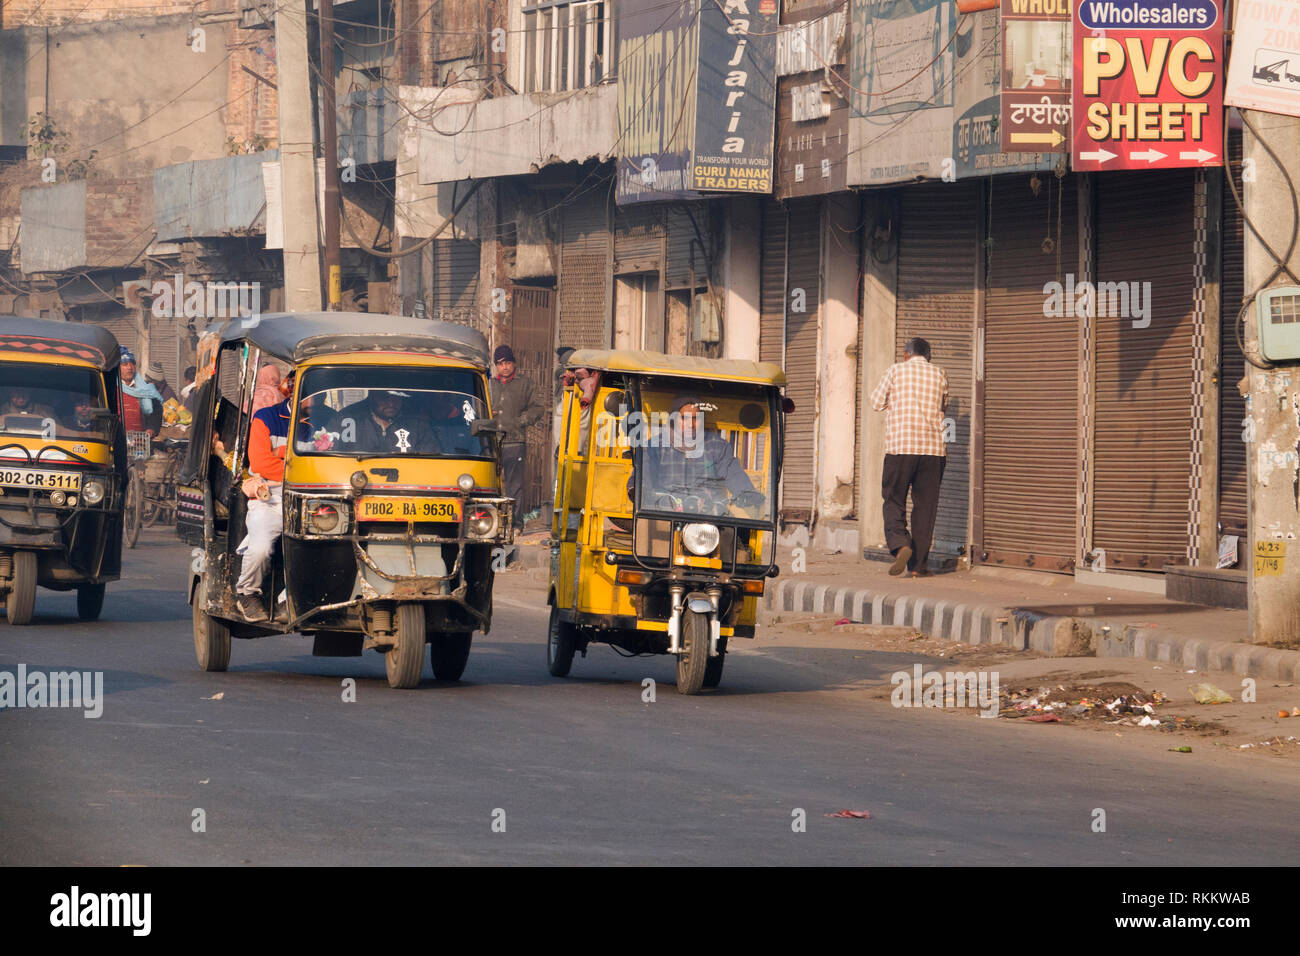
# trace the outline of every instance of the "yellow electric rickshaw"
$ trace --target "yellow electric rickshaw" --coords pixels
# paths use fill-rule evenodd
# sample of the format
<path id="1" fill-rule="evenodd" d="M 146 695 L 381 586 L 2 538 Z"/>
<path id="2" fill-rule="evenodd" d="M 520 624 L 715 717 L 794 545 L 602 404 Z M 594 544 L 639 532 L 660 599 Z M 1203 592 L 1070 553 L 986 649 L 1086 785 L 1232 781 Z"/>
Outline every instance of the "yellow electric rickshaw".
<path id="1" fill-rule="evenodd" d="M 575 653 L 595 640 L 632 652 L 676 655 L 678 692 L 688 695 L 719 684 L 729 639 L 754 636 L 758 604 L 767 577 L 775 576 L 776 505 L 785 412 L 791 407 L 780 393 L 786 379 L 779 365 L 634 351 L 579 350 L 568 358 L 570 384 L 565 388 L 553 516 L 549 600 L 548 668 L 553 676 L 567 676 Z"/>
<path id="2" fill-rule="evenodd" d="M 232 639 L 291 632 L 313 635 L 317 655 L 358 656 L 367 648 L 385 653 L 389 685 L 405 688 L 419 684 L 427 642 L 436 679 L 458 680 L 467 663 L 473 632 L 491 627 L 493 577 L 510 545 L 512 500 L 500 494 L 499 427 L 489 419 L 486 340 L 475 330 L 455 324 L 375 314 L 299 313 L 237 319 L 208 331 L 200 342 L 198 386 L 188 457 L 177 480 L 177 533 L 196 546 L 190 586 L 197 658 L 204 670 L 225 670 Z M 246 557 L 255 552 L 257 535 L 265 533 L 267 501 L 280 516 L 276 546 L 254 601 L 249 602 Z M 284 367 L 293 383 L 286 404 L 256 415 L 259 370 L 270 363 Z M 283 448 L 282 481 L 259 482 L 257 440 Z M 281 435 L 257 434 L 282 419 Z"/>
<path id="3" fill-rule="evenodd" d="M 127 470 L 125 436 L 120 423 L 118 368 L 120 349 L 115 337 L 103 328 L 75 323 L 6 316 L 0 317 L 0 583 L 9 624 L 28 624 L 32 618 L 37 585 L 56 590 L 76 589 L 78 614 L 82 620 L 95 620 L 102 609 L 106 583 L 120 577 L 123 521 L 122 506 Z"/>

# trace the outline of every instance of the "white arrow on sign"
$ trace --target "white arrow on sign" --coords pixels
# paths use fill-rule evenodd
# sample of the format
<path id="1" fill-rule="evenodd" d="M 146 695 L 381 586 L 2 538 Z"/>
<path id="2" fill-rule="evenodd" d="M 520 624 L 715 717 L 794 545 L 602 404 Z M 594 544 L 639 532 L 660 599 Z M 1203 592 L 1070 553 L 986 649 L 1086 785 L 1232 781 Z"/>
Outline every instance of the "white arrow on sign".
<path id="1" fill-rule="evenodd" d="M 1202 148 L 1196 151 L 1184 151 L 1179 153 L 1180 160 L 1191 160 L 1201 162 L 1205 162 L 1212 159 L 1217 158 L 1217 154 Z"/>
<path id="2" fill-rule="evenodd" d="M 1098 150 L 1089 152 L 1079 152 L 1079 159 L 1087 161 L 1096 161 L 1104 164 L 1108 160 L 1116 158 L 1118 154 L 1113 153 L 1103 148 L 1099 148 Z"/>
<path id="3" fill-rule="evenodd" d="M 1153 148 L 1145 151 L 1134 151 L 1129 153 L 1129 158 L 1135 160 L 1146 160 L 1149 164 L 1165 158 L 1167 154 L 1165 154 Z"/>

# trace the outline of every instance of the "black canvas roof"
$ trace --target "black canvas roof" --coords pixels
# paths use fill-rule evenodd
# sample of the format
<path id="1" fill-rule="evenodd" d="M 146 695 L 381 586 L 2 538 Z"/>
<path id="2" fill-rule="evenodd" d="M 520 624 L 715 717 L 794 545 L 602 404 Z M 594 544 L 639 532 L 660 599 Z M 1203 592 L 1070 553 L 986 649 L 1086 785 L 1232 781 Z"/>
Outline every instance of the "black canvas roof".
<path id="1" fill-rule="evenodd" d="M 106 329 L 98 325 L 5 315 L 0 315 L 0 351 L 12 350 L 51 355 L 62 355 L 93 363 L 103 370 L 111 370 L 119 364 L 120 348 L 116 338 Z"/>
<path id="2" fill-rule="evenodd" d="M 271 356 L 289 363 L 297 363 L 316 356 L 348 352 L 409 352 L 440 355 L 461 360 L 483 369 L 489 366 L 486 338 L 476 330 L 456 323 L 374 313 L 310 312 L 306 313 L 275 313 L 231 321 L 208 327 L 220 335 L 223 342 L 245 340 Z"/>

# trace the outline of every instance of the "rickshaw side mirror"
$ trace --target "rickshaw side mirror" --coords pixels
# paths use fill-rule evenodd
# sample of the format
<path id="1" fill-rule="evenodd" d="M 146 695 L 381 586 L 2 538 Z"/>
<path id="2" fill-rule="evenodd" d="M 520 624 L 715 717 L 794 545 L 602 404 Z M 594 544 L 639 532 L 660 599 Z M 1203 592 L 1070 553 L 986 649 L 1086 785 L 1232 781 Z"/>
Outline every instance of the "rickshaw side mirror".
<path id="1" fill-rule="evenodd" d="M 473 421 L 470 426 L 471 435 L 476 437 L 485 434 L 496 436 L 500 436 L 504 434 L 504 430 L 500 424 L 493 420 L 480 418 Z"/>
<path id="2" fill-rule="evenodd" d="M 106 408 L 92 408 L 90 411 L 90 418 L 97 420 L 103 420 L 114 419 L 118 416 L 111 410 Z"/>

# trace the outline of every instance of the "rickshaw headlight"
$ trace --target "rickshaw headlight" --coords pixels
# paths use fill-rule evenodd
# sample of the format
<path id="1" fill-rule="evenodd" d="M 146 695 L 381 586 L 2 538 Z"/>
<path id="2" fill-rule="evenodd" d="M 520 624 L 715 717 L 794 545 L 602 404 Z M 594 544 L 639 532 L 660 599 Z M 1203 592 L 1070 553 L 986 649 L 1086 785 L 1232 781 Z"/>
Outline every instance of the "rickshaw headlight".
<path id="1" fill-rule="evenodd" d="M 305 504 L 304 509 L 307 527 L 310 532 L 318 534 L 336 534 L 344 532 L 347 526 L 347 512 L 337 503 L 317 500 L 308 500 Z"/>
<path id="2" fill-rule="evenodd" d="M 691 553 L 697 556 L 705 556 L 713 553 L 718 547 L 720 539 L 719 529 L 714 525 L 706 523 L 694 523 L 683 526 L 681 533 L 683 544 Z"/>
<path id="3" fill-rule="evenodd" d="M 469 535 L 476 537 L 489 537 L 496 532 L 499 517 L 496 508 L 487 504 L 475 504 L 468 507 L 466 514 L 466 530 Z"/>
<path id="4" fill-rule="evenodd" d="M 85 502 L 91 505 L 95 505 L 103 500 L 105 492 L 104 486 L 98 482 L 92 481 L 86 483 L 83 489 L 83 497 Z"/>
<path id="5" fill-rule="evenodd" d="M 66 504 L 67 496 L 62 490 L 56 490 L 51 492 L 50 497 L 51 503 L 56 506 L 62 507 Z"/>
<path id="6" fill-rule="evenodd" d="M 460 475 L 457 482 L 460 489 L 464 492 L 471 492 L 475 486 L 475 478 L 471 475 L 467 473 Z"/>

